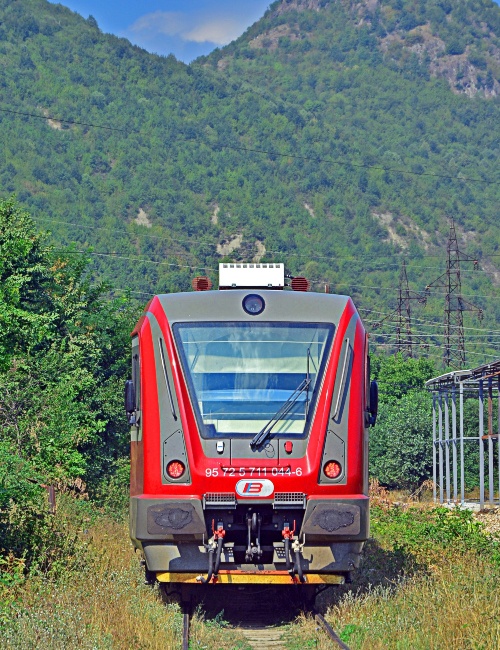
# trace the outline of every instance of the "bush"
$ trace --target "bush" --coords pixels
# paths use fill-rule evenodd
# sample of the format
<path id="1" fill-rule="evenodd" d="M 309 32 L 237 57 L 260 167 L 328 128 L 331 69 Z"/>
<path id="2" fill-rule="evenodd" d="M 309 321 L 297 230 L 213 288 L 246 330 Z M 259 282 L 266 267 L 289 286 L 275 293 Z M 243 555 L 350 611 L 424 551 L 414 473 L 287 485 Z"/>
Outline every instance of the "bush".
<path id="1" fill-rule="evenodd" d="M 377 424 L 371 433 L 370 446 L 370 475 L 379 479 L 380 482 L 391 487 L 414 489 L 422 482 L 432 476 L 432 397 L 425 392 L 413 390 L 397 400 L 381 402 Z"/>
<path id="2" fill-rule="evenodd" d="M 420 560 L 433 561 L 435 556 L 441 556 L 443 551 L 448 550 L 455 554 L 460 553 L 473 552 L 500 566 L 500 543 L 498 538 L 493 538 L 485 532 L 484 525 L 475 518 L 474 513 L 470 510 L 458 508 L 450 509 L 442 507 L 436 507 L 426 511 L 416 507 L 383 509 L 374 507 L 371 520 L 372 534 L 379 539 L 386 540 L 393 547 L 414 555 Z"/>
<path id="3" fill-rule="evenodd" d="M 106 477 L 101 481 L 92 497 L 104 510 L 107 515 L 118 521 L 125 519 L 128 514 L 129 500 L 130 466 L 130 462 L 129 458 L 121 458 L 115 464 L 114 471 L 110 472 L 111 475 Z"/>
<path id="4" fill-rule="evenodd" d="M 453 40 L 449 42 L 446 48 L 446 53 L 450 55 L 458 55 L 463 54 L 465 50 L 465 46 L 464 45 L 461 41 L 457 39 L 453 39 Z"/>

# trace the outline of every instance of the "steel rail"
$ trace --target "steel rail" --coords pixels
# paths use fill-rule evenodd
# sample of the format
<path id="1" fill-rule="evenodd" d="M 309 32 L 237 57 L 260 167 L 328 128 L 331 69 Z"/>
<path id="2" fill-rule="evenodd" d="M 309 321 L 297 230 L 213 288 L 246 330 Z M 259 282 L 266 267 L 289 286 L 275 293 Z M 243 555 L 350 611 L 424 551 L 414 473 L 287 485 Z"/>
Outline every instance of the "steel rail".
<path id="1" fill-rule="evenodd" d="M 315 616 L 315 620 L 319 623 L 330 639 L 336 643 L 338 647 L 342 648 L 344 650 L 349 650 L 349 647 L 344 643 L 333 629 L 328 623 L 322 615 L 316 612 Z"/>
<path id="2" fill-rule="evenodd" d="M 341 639 L 321 614 L 317 613 L 314 613 L 315 619 L 319 624 L 330 640 L 334 642 L 336 646 L 344 650 L 350 650 L 349 648 Z M 183 622 L 182 650 L 189 650 L 189 639 L 191 610 L 191 604 L 186 602 L 182 604 Z"/>
<path id="3" fill-rule="evenodd" d="M 189 642 L 190 620 L 190 605 L 185 603 L 183 605 L 183 631 L 182 650 L 189 650 Z"/>

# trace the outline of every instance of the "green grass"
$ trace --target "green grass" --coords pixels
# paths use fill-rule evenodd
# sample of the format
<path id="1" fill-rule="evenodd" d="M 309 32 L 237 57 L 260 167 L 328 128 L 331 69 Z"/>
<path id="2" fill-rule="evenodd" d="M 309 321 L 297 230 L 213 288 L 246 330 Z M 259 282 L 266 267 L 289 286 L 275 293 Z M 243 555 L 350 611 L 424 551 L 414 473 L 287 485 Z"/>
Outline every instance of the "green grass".
<path id="1" fill-rule="evenodd" d="M 372 508 L 372 539 L 367 543 L 362 566 L 355 574 L 353 584 L 326 591 L 318 601 L 328 621 L 352 650 L 382 649 L 407 650 L 461 649 L 487 650 L 500 647 L 500 561 L 498 540 L 490 536 L 470 512 L 430 507 L 396 507 Z M 67 569 L 63 569 L 60 557 L 53 572 L 34 570 L 25 575 L 22 561 L 13 557 L 2 560 L 0 583 L 0 624 L 3 647 L 16 650 L 81 648 L 85 650 L 176 649 L 181 646 L 182 616 L 177 604 L 164 602 L 158 589 L 145 585 L 138 558 L 132 551 L 125 522 L 102 514 L 94 515 L 90 521 L 77 520 L 78 506 L 62 499 L 58 517 L 65 522 L 68 535 L 77 536 L 78 543 L 68 547 Z M 191 647 L 196 649 L 249 650 L 248 642 L 226 622 L 224 614 L 206 616 L 200 607 L 193 618 L 191 633 Z M 283 628 L 283 644 L 289 650 L 308 648 L 326 649 L 332 646 L 311 615 L 304 614 Z M 90 519 L 87 504 L 81 512 L 83 518 Z M 269 606 L 279 606 L 275 599 Z"/>
<path id="2" fill-rule="evenodd" d="M 323 603 L 328 621 L 352 650 L 430 650 L 455 649 L 488 650 L 500 647 L 500 619 L 498 615 L 500 604 L 500 561 L 498 540 L 490 536 L 470 511 L 412 507 L 405 508 L 389 507 L 385 509 L 374 508 L 372 514 L 372 533 L 375 537 L 367 544 L 363 564 L 351 585 L 342 587 Z M 310 617 L 302 617 L 293 630 L 292 647 L 300 647 L 302 643 L 313 643 L 312 647 L 320 649 L 331 647 Z"/>

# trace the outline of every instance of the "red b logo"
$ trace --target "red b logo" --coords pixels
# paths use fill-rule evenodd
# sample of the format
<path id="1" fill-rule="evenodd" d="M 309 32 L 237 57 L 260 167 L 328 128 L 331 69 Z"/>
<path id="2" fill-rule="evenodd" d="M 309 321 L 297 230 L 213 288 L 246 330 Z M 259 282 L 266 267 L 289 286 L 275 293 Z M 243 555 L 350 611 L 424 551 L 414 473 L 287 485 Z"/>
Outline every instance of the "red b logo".
<path id="1" fill-rule="evenodd" d="M 274 484 L 268 479 L 262 479 L 255 481 L 244 479 L 238 481 L 235 487 L 236 492 L 239 496 L 248 498 L 255 497 L 261 498 L 270 496 L 274 491 Z"/>
<path id="2" fill-rule="evenodd" d="M 243 490 L 243 494 L 259 494 L 261 491 L 263 486 L 261 482 L 247 482 Z"/>

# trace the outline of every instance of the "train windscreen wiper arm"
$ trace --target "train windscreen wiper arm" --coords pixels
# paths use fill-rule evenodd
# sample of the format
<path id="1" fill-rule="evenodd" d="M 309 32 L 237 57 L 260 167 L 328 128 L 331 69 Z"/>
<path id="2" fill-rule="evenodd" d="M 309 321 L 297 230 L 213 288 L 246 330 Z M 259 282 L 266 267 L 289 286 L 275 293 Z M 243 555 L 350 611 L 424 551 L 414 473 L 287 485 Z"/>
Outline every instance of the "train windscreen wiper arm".
<path id="1" fill-rule="evenodd" d="M 260 446 L 270 437 L 272 430 L 277 423 L 285 417 L 292 409 L 300 395 L 309 388 L 311 381 L 309 378 L 305 378 L 284 403 L 272 418 L 268 422 L 258 434 L 254 437 L 250 443 L 250 447 L 255 450 L 256 448 Z"/>

